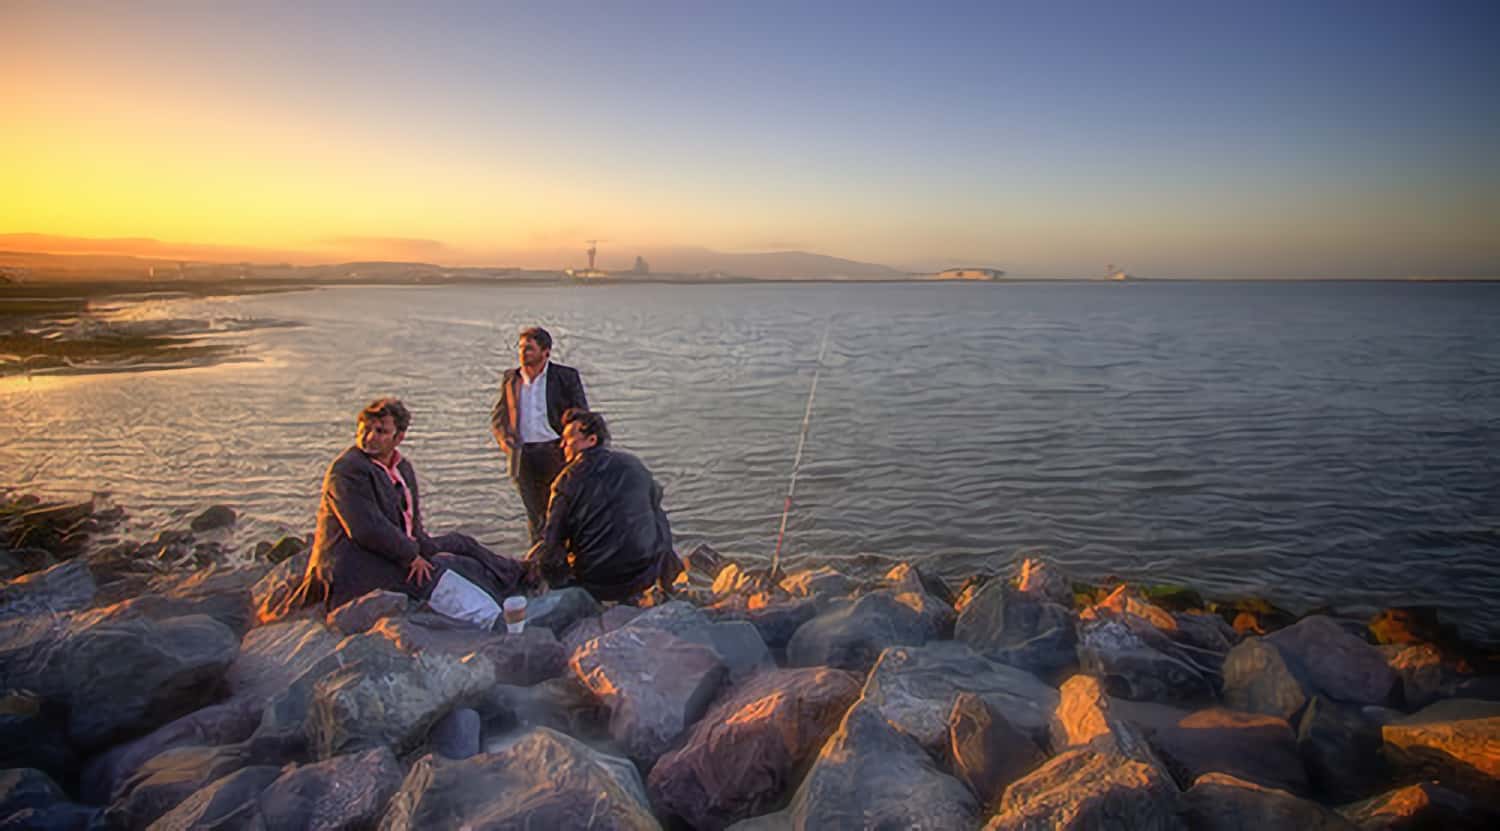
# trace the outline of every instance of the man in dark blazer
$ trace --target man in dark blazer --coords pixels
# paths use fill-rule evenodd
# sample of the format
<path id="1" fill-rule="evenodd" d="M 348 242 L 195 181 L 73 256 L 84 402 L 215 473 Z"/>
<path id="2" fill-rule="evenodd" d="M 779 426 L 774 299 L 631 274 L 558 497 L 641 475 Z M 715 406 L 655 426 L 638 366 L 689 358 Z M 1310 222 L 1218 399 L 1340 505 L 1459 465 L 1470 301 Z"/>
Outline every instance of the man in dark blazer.
<path id="1" fill-rule="evenodd" d="M 519 332 L 517 346 L 519 366 L 504 373 L 498 398 L 491 412 L 492 435 L 508 458 L 508 472 L 516 486 L 526 511 L 531 543 L 538 541 L 545 520 L 551 485 L 564 465 L 561 443 L 563 413 L 572 408 L 587 409 L 588 403 L 579 373 L 573 368 L 549 361 L 553 338 L 542 327 L 530 327 Z"/>
<path id="2" fill-rule="evenodd" d="M 424 601 L 447 569 L 452 570 L 499 600 L 516 590 L 523 572 L 520 563 L 494 554 L 472 538 L 458 532 L 431 537 L 422 526 L 418 482 L 412 466 L 397 450 L 411 421 L 409 411 L 398 398 L 381 398 L 372 402 L 359 413 L 356 444 L 342 452 L 329 467 L 324 478 L 312 553 L 302 588 L 292 602 L 294 607 L 322 603 L 327 611 L 376 589 L 401 592 Z"/>

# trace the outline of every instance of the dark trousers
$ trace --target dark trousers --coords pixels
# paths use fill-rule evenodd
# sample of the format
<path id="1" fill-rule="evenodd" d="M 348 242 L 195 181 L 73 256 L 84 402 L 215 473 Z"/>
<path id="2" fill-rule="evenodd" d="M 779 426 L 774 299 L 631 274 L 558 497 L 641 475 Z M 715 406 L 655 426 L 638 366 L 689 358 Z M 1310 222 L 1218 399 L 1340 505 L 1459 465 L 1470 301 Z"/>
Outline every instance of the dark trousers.
<path id="1" fill-rule="evenodd" d="M 526 511 L 530 539 L 533 544 L 539 540 L 544 526 L 552 482 L 565 466 L 560 441 L 522 444 L 514 480 Z"/>
<path id="2" fill-rule="evenodd" d="M 432 579 L 423 587 L 421 599 L 425 599 L 435 585 L 443 570 L 453 570 L 488 593 L 499 602 L 520 590 L 522 568 L 519 562 L 496 554 L 468 535 L 455 532 L 432 538 L 439 552 L 429 559 L 437 569 Z"/>

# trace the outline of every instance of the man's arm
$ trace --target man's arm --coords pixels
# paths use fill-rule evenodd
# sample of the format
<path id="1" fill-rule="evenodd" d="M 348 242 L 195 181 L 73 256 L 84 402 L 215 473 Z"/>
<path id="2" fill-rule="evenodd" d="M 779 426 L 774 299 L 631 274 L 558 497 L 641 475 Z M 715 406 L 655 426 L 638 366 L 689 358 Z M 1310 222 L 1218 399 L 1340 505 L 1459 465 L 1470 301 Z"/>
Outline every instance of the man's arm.
<path id="1" fill-rule="evenodd" d="M 571 408 L 588 409 L 588 402 L 580 374 L 575 370 L 570 374 L 568 395 L 564 398 L 562 411 L 565 412 Z"/>
<path id="2" fill-rule="evenodd" d="M 358 545 L 403 567 L 410 568 L 412 561 L 420 555 L 419 542 L 409 537 L 380 510 L 371 476 L 363 472 L 340 470 L 337 465 L 329 471 L 325 481 L 325 497 L 347 535 Z"/>
<path id="3" fill-rule="evenodd" d="M 502 452 L 508 454 L 512 452 L 513 446 L 509 432 L 509 408 L 507 402 L 507 398 L 509 387 L 509 372 L 502 379 L 499 395 L 491 410 L 490 416 L 491 432 Z"/>

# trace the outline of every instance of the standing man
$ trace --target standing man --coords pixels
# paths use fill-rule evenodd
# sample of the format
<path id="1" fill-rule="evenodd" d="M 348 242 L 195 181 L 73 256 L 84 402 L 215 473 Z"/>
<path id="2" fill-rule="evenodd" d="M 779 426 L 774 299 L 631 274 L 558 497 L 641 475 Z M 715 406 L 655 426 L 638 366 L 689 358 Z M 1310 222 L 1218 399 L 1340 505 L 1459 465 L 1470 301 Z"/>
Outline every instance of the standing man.
<path id="1" fill-rule="evenodd" d="M 579 374 L 574 368 L 550 362 L 552 338 L 542 327 L 529 327 L 519 333 L 517 344 L 519 367 L 505 371 L 499 397 L 491 412 L 492 433 L 508 460 L 508 473 L 516 485 L 526 511 L 530 539 L 533 544 L 540 538 L 552 483 L 564 466 L 561 438 L 563 413 L 572 408 L 587 409 L 588 403 Z"/>
<path id="2" fill-rule="evenodd" d="M 667 589 L 684 568 L 673 550 L 670 524 L 662 506 L 663 490 L 643 463 L 631 454 L 609 448 L 609 432 L 605 420 L 597 413 L 574 409 L 565 414 L 562 447 L 568 464 L 554 482 L 543 534 L 525 558 L 529 581 L 534 583 L 538 577 L 556 586 L 569 583 L 580 585 L 601 601 L 631 600 L 657 583 Z"/>

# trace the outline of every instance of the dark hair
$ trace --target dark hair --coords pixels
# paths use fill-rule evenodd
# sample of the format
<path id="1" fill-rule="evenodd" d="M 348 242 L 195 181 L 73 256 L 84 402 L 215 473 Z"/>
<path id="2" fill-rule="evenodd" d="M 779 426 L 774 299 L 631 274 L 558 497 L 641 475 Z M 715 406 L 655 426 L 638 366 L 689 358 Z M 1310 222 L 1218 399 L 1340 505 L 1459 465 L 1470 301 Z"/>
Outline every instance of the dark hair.
<path id="1" fill-rule="evenodd" d="M 552 348 L 553 342 L 551 335 L 543 328 L 539 326 L 533 326 L 521 330 L 517 339 L 527 339 L 531 340 L 544 351 L 548 351 Z"/>
<path id="2" fill-rule="evenodd" d="M 404 433 L 409 426 L 411 418 L 409 410 L 399 398 L 393 397 L 380 397 L 369 403 L 359 414 L 359 422 L 377 421 L 387 416 L 392 418 L 397 433 Z"/>
<path id="3" fill-rule="evenodd" d="M 562 423 L 565 427 L 572 422 L 579 425 L 578 430 L 585 435 L 596 437 L 598 446 L 606 446 L 610 440 L 610 433 L 606 422 L 602 414 L 581 408 L 570 408 L 562 415 Z"/>

